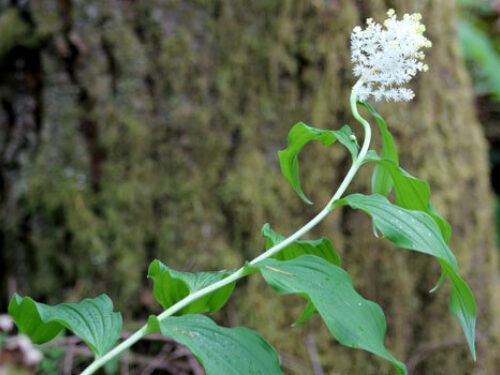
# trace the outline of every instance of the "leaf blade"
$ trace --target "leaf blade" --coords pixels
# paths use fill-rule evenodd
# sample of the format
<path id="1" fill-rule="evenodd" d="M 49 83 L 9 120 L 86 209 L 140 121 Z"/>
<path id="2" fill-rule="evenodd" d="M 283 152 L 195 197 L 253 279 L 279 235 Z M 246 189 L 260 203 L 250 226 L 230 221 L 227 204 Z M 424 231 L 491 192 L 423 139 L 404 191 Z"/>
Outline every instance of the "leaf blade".
<path id="1" fill-rule="evenodd" d="M 283 374 L 280 368 L 278 356 L 275 351 L 258 333 L 242 327 L 228 328 L 219 326 L 209 318 L 202 315 L 194 314 L 177 317 L 169 317 L 160 322 L 153 315 L 148 323 L 151 331 L 158 329 L 164 336 L 171 337 L 192 351 L 205 368 L 207 375 L 234 374 L 248 375 L 253 374 L 262 374 L 279 375 Z"/>
<path id="2" fill-rule="evenodd" d="M 382 154 L 383 158 L 390 160 L 394 162 L 399 166 L 399 159 L 397 149 L 393 138 L 391 133 L 389 132 L 387 124 L 381 115 L 377 113 L 375 109 L 368 103 L 364 102 L 359 102 L 362 106 L 366 108 L 370 113 L 375 118 L 380 130 L 382 136 L 383 146 L 383 152 Z"/>
<path id="3" fill-rule="evenodd" d="M 92 350 L 97 358 L 101 356 L 111 349 L 119 338 L 122 325 L 121 313 L 113 312 L 113 305 L 108 296 L 102 295 L 93 299 L 85 299 L 78 303 L 64 303 L 52 306 L 37 302 L 29 297 L 21 297 L 15 293 L 9 305 L 9 313 L 13 318 L 21 333 L 27 334 L 34 343 L 41 344 L 51 340 L 65 328 L 70 330 L 84 341 Z"/>
<path id="4" fill-rule="evenodd" d="M 289 245 L 276 254 L 272 256 L 273 259 L 282 260 L 290 260 L 306 254 L 315 255 L 324 259 L 335 265 L 340 265 L 340 258 L 333 248 L 332 243 L 326 238 L 324 237 L 317 240 L 298 240 Z M 262 236 L 267 238 L 266 249 L 269 249 L 275 245 L 285 240 L 285 237 L 273 230 L 267 222 L 262 229 Z"/>
<path id="5" fill-rule="evenodd" d="M 475 331 L 477 312 L 477 308 L 473 294 L 470 288 L 460 276 L 446 265 L 442 265 L 445 274 L 449 276 L 452 284 L 452 289 L 449 308 L 451 312 L 461 324 L 464 333 L 471 353 L 474 361 L 476 360 L 475 343 Z"/>
<path id="6" fill-rule="evenodd" d="M 382 136 L 383 148 L 382 152 L 383 158 L 391 161 L 398 165 L 399 165 L 399 159 L 397 149 L 391 133 L 389 132 L 387 124 L 381 115 L 377 113 L 375 109 L 368 103 L 364 102 L 358 102 L 369 111 L 371 115 L 375 118 Z M 376 194 L 380 194 L 387 197 L 391 191 L 393 186 L 393 182 L 390 174 L 385 170 L 377 166 L 374 171 L 372 177 L 372 193 Z"/>
<path id="7" fill-rule="evenodd" d="M 288 147 L 278 152 L 281 170 L 285 177 L 302 200 L 309 204 L 313 204 L 305 195 L 302 189 L 300 182 L 298 160 L 298 155 L 302 148 L 308 143 L 313 140 L 320 140 L 324 146 L 332 145 L 337 140 L 347 147 L 354 159 L 357 155 L 358 150 L 357 143 L 350 137 L 354 134 L 348 125 L 344 125 L 339 131 L 317 129 L 309 126 L 301 122 L 293 126 L 288 135 Z"/>
<path id="8" fill-rule="evenodd" d="M 439 227 L 431 216 L 424 212 L 420 211 L 409 210 L 392 204 L 384 197 L 380 195 L 365 196 L 360 194 L 353 194 L 335 202 L 333 206 L 348 205 L 356 209 L 361 209 L 370 215 L 376 227 L 383 233 L 385 237 L 398 246 L 401 247 L 435 256 L 439 261 L 445 274 L 450 277 L 452 284 L 452 296 L 450 302 L 450 310 L 460 323 L 473 357 L 476 358 L 474 341 L 476 318 L 476 306 L 473 294 L 467 285 L 458 274 L 458 266 L 455 257 L 444 240 Z"/>
<path id="9" fill-rule="evenodd" d="M 452 231 L 451 226 L 435 209 L 431 203 L 430 199 L 431 191 L 428 183 L 413 176 L 403 169 L 398 166 L 395 162 L 387 159 L 382 159 L 377 156 L 372 156 L 366 161 L 372 161 L 377 163 L 377 168 L 382 168 L 388 173 L 394 186 L 396 199 L 395 204 L 406 209 L 423 211 L 433 218 L 436 223 L 439 227 L 445 242 L 449 243 Z"/>
<path id="10" fill-rule="evenodd" d="M 375 303 L 365 299 L 355 291 L 349 275 L 339 267 L 313 255 L 304 255 L 292 260 L 286 261 L 267 259 L 257 264 L 266 282 L 280 294 L 296 293 L 309 299 L 308 307 L 298 321 L 300 323 L 313 314 L 315 310 L 321 315 L 332 335 L 342 344 L 350 347 L 363 349 L 382 357 L 392 362 L 400 374 L 406 374 L 406 368 L 404 364 L 394 358 L 384 346 L 384 340 L 386 329 L 385 317 L 381 308 Z"/>
<path id="11" fill-rule="evenodd" d="M 148 277 L 152 279 L 154 283 L 154 294 L 157 301 L 166 309 L 182 299 L 198 290 L 221 280 L 230 275 L 230 271 L 214 272 L 198 272 L 194 273 L 177 271 L 170 268 L 158 260 L 154 260 L 150 265 L 148 272 Z M 209 294 L 194 301 L 176 313 L 176 315 L 190 314 L 206 312 L 213 313 L 219 310 L 228 300 L 235 286 L 235 282 L 233 282 Z"/>

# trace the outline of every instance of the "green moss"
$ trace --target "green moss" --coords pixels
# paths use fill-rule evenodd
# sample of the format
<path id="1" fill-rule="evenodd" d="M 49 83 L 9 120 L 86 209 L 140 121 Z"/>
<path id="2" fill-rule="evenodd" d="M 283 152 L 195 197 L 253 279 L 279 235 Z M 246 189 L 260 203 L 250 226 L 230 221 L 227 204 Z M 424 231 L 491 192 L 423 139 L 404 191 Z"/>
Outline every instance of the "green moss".
<path id="1" fill-rule="evenodd" d="M 0 15 L 0 62 L 12 49 L 12 48 L 18 45 L 22 42 L 26 42 L 26 38 L 29 34 L 29 26 L 21 19 L 19 12 L 14 8 L 3 11 Z"/>

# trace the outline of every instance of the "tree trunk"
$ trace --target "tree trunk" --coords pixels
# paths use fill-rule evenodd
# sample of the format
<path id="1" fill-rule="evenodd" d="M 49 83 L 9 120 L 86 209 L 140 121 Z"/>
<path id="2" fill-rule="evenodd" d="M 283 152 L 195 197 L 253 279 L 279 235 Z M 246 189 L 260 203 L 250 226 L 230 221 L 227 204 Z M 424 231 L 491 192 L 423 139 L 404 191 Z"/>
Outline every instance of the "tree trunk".
<path id="1" fill-rule="evenodd" d="M 15 206 L 11 231 L 3 231 L 4 253 L 11 265 L 20 263 L 27 269 L 17 276 L 28 282 L 19 291 L 54 303 L 107 292 L 127 316 L 146 316 L 145 309 L 159 310 L 150 297 L 151 284 L 145 278 L 148 263 L 156 257 L 176 269 L 199 270 L 237 267 L 263 250 L 260 228 L 266 221 L 285 236 L 299 227 L 326 203 L 348 168 L 349 157 L 341 147 L 309 146 L 301 155 L 301 176 L 305 192 L 317 204 L 305 207 L 280 174 L 276 151 L 285 146 L 288 129 L 299 120 L 320 128 L 340 128 L 345 122 L 361 133 L 348 108 L 348 97 L 353 81 L 349 52 L 349 32 L 367 16 L 380 20 L 389 6 L 400 12 L 422 12 L 433 46 L 428 56 L 429 72 L 419 76 L 414 85 L 417 97 L 408 104 L 377 104 L 377 110 L 386 118 L 399 146 L 402 166 L 412 174 L 431 182 L 433 203 L 454 228 L 451 246 L 457 255 L 461 271 L 476 295 L 478 306 L 478 361 L 473 364 L 457 322 L 448 311 L 449 291 L 444 285 L 436 294 L 427 293 L 439 278 L 439 263 L 427 256 L 394 248 L 387 241 L 373 238 L 369 217 L 346 208 L 335 212 L 310 235 L 330 237 L 361 295 L 382 305 L 388 320 L 387 347 L 416 374 L 484 374 L 500 367 L 498 351 L 486 349 L 498 341 L 498 328 L 493 325 L 498 270 L 493 241 L 492 204 L 488 182 L 485 141 L 473 109 L 470 85 L 456 40 L 456 4 L 452 1 L 257 0 L 209 1 L 95 1 L 39 0 L 22 9 L 14 0 L 1 14 L 14 10 L 28 14 L 36 43 L 30 45 L 40 57 L 41 77 L 36 69 L 23 68 L 17 74 L 29 82 L 32 73 L 41 80 L 30 94 L 38 106 L 23 103 L 14 82 L 2 78 L 2 102 L 22 110 L 14 113 L 14 123 L 27 116 L 41 116 L 38 126 L 43 132 L 30 163 L 19 167 L 11 184 L 19 185 L 19 195 L 3 189 L 2 208 Z M 395 373 L 388 364 L 367 353 L 341 347 L 331 337 L 318 316 L 293 330 L 290 325 L 300 314 L 305 303 L 298 298 L 277 296 L 255 275 L 242 282 L 228 306 L 216 317 L 222 321 L 257 329 L 281 352 L 286 373 L 312 374 L 305 337 L 312 331 L 326 374 L 376 374 Z M 356 179 L 350 191 L 368 192 L 370 171 L 366 167 Z M 0 50 L 2 65 L 10 67 L 1 77 L 9 77 L 20 67 L 8 65 L 14 49 Z M 8 139 L 11 111 L 3 104 L 1 138 Z M 5 184 L 6 162 L 2 158 L 2 180 Z"/>

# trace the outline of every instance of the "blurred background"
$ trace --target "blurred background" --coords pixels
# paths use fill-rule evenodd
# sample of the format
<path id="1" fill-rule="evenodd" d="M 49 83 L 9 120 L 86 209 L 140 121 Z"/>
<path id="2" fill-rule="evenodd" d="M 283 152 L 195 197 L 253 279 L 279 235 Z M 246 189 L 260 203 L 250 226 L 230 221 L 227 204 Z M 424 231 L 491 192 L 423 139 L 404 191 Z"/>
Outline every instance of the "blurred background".
<path id="1" fill-rule="evenodd" d="M 266 221 L 284 235 L 292 233 L 325 204 L 349 166 L 349 156 L 340 146 L 326 150 L 311 144 L 301 155 L 301 176 L 306 194 L 317 204 L 305 207 L 280 173 L 276 151 L 285 147 L 288 129 L 299 120 L 320 128 L 339 128 L 346 122 L 361 134 L 348 109 L 348 95 L 354 80 L 350 66 L 349 33 L 368 16 L 381 21 L 389 7 L 400 13 L 422 12 L 433 47 L 427 56 L 430 69 L 412 84 L 417 96 L 410 104 L 376 104 L 377 110 L 386 118 L 399 146 L 402 167 L 431 184 L 433 204 L 454 227 L 451 246 L 478 302 L 478 361 L 473 364 L 458 324 L 448 312 L 449 290 L 445 284 L 436 294 L 427 293 L 439 278 L 439 264 L 429 257 L 398 250 L 385 241 L 373 238 L 370 220 L 362 213 L 341 209 L 315 229 L 309 237 L 329 236 L 360 294 L 382 305 L 388 321 L 387 347 L 415 374 L 498 374 L 500 370 L 500 301 L 498 255 L 500 167 L 500 2 L 496 0 L 439 1 L 435 0 L 152 0 L 0 0 L 0 313 L 5 311 L 14 291 L 46 303 L 72 302 L 106 292 L 124 315 L 126 331 L 139 326 L 148 314 L 160 312 L 146 276 L 148 264 L 155 258 L 178 270 L 194 271 L 236 268 L 262 251 L 264 243 L 259 231 Z M 243 325 L 259 331 L 279 352 L 286 374 L 394 374 L 389 364 L 364 352 L 339 347 L 318 317 L 294 329 L 289 326 L 300 314 L 305 302 L 299 298 L 278 296 L 256 276 L 241 281 L 229 304 L 214 317 L 221 325 Z M 74 343 L 42 349 L 46 359 L 28 365 L 6 342 L 7 333 L 1 335 L 0 373 L 72 373 L 90 360 Z M 147 366 L 155 358 L 175 349 L 172 343 L 149 341 L 134 347 L 135 351 L 106 369 L 106 373 L 200 374 L 199 365 L 184 353 L 184 363 Z M 369 192 L 369 167 L 358 175 L 350 191 Z M 377 134 L 373 145 L 381 145 Z"/>

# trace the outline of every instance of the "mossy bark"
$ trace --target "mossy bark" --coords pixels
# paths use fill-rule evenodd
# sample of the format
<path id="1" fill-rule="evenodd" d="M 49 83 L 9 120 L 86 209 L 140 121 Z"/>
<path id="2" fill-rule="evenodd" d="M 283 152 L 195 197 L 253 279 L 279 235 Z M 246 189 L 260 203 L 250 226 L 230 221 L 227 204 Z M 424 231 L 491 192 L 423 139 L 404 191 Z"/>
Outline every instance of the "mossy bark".
<path id="1" fill-rule="evenodd" d="M 454 1 L 357 1 L 349 0 L 249 1 L 97 1 L 41 0 L 24 4 L 21 13 L 31 16 L 31 32 L 37 36 L 43 81 L 37 87 L 41 108 L 41 137 L 29 147 L 35 151 L 30 163 L 18 168 L 11 184 L 20 193 L 5 194 L 4 203 L 15 207 L 9 231 L 3 233 L 8 264 L 27 264 L 15 272 L 22 292 L 54 302 L 107 292 L 130 318 L 158 308 L 151 300 L 150 284 L 145 278 L 148 263 L 156 257 L 174 268 L 189 270 L 234 268 L 263 250 L 260 228 L 266 222 L 285 235 L 297 229 L 327 201 L 348 168 L 349 155 L 339 146 L 326 150 L 315 144 L 301 153 L 301 173 L 304 189 L 316 204 L 305 207 L 280 174 L 275 151 L 285 146 L 288 129 L 299 120 L 320 128 L 338 128 L 348 122 L 359 132 L 348 108 L 348 94 L 353 82 L 349 60 L 349 32 L 366 17 L 381 18 L 390 6 L 401 12 L 422 11 L 433 47 L 429 55 L 430 70 L 415 82 L 416 99 L 408 104 L 376 105 L 397 138 L 403 166 L 412 174 L 430 181 L 433 203 L 455 228 L 451 244 L 464 276 L 476 294 L 479 310 L 478 363 L 472 363 L 458 325 L 447 310 L 449 290 L 445 286 L 432 296 L 428 291 L 439 278 L 439 265 L 431 258 L 393 248 L 387 241 L 374 239 L 368 217 L 346 209 L 336 211 L 310 235 L 330 237 L 360 293 L 382 305 L 388 320 L 387 346 L 417 374 L 457 374 L 484 373 L 500 367 L 498 351 L 486 349 L 499 341 L 493 322 L 498 293 L 497 265 L 492 237 L 492 200 L 489 192 L 485 142 L 474 114 L 470 86 L 455 38 L 456 12 Z M 229 305 L 217 318 L 227 323 L 245 325 L 258 330 L 283 354 L 283 363 L 289 373 L 312 373 L 305 341 L 308 332 L 314 332 L 323 368 L 330 374 L 375 374 L 394 373 L 390 366 L 366 353 L 337 346 L 318 317 L 295 329 L 289 327 L 305 305 L 300 299 L 275 295 L 256 275 L 241 283 Z M 350 191 L 369 192 L 369 169 L 359 174 Z M 19 103 L 13 83 L 2 80 L 2 99 Z M 34 108 L 21 106 L 15 117 L 34 116 Z M 2 61 L 12 60 L 11 47 L 0 49 Z M 2 178 L 6 177 L 3 159 Z"/>

